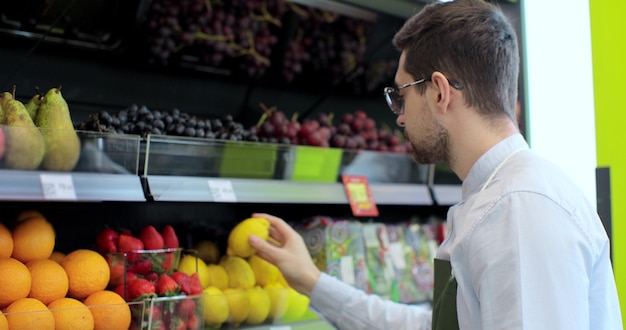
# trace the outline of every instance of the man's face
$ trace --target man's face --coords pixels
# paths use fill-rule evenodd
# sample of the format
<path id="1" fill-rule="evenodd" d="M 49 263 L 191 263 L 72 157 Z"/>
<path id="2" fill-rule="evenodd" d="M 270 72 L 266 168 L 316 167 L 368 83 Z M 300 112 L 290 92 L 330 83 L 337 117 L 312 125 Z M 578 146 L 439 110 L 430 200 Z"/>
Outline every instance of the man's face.
<path id="1" fill-rule="evenodd" d="M 437 95 L 430 82 L 426 82 L 428 89 L 424 95 L 420 94 L 417 87 L 413 86 L 402 89 L 400 92 L 404 100 L 404 113 L 398 116 L 396 121 L 398 125 L 404 127 L 404 133 L 412 145 L 414 159 L 420 164 L 431 164 L 449 161 L 449 135 L 447 130 L 439 124 L 434 114 L 435 108 L 431 104 L 436 101 Z M 406 52 L 402 52 L 395 80 L 396 85 L 400 86 L 426 77 L 413 77 L 404 70 L 404 65 L 406 58 Z"/>

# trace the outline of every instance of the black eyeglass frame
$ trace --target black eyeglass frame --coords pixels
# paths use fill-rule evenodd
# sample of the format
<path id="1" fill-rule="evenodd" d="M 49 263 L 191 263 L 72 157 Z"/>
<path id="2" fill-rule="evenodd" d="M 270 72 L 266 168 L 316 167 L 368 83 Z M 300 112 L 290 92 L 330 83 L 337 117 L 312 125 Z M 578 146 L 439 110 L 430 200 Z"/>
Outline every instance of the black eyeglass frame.
<path id="1" fill-rule="evenodd" d="M 417 85 L 432 80 L 429 76 L 428 78 L 419 79 L 419 80 L 396 87 L 385 87 L 383 92 L 388 106 L 394 114 L 399 115 L 404 114 L 404 101 L 402 97 L 399 92 L 401 90 L 408 87 Z M 464 86 L 457 82 L 448 79 L 448 81 L 452 87 L 458 90 L 462 90 Z M 395 108 L 398 107 L 398 109 Z"/>

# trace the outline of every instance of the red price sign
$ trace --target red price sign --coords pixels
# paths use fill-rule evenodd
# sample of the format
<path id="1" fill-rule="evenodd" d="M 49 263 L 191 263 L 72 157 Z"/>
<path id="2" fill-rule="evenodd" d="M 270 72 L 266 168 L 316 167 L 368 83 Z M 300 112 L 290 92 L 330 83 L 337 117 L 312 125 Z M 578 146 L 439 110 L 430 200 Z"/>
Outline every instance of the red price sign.
<path id="1" fill-rule="evenodd" d="M 342 175 L 342 179 L 347 196 L 354 216 L 378 216 L 379 214 L 377 207 L 372 196 L 368 182 L 367 177 L 363 176 L 347 175 Z"/>

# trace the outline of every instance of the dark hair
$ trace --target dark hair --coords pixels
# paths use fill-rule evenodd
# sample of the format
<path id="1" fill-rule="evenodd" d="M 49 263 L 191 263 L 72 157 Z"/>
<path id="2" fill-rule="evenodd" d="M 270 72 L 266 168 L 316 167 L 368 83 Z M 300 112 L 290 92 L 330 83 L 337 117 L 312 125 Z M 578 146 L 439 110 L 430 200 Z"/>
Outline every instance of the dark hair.
<path id="1" fill-rule="evenodd" d="M 410 18 L 396 34 L 393 40 L 393 45 L 401 51 L 406 51 L 404 69 L 416 79 L 428 77 L 435 71 L 443 72 L 450 80 L 461 83 L 464 87 L 465 99 L 469 106 L 475 106 L 483 114 L 490 117 L 499 117 L 503 112 L 516 122 L 515 108 L 518 90 L 519 58 L 516 32 L 498 7 L 483 0 L 458 0 L 453 2 L 433 3 L 426 6 L 414 16 Z M 418 86 L 423 94 L 427 86 Z"/>

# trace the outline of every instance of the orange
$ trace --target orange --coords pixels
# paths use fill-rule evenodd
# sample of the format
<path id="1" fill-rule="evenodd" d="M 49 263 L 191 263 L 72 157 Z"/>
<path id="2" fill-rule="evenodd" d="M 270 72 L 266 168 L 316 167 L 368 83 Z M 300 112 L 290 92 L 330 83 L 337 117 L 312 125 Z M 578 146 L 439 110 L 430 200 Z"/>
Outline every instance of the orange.
<path id="1" fill-rule="evenodd" d="M 61 265 L 66 271 L 69 281 L 69 285 L 68 296 L 81 300 L 95 292 L 103 290 L 107 287 L 110 277 L 110 271 L 108 263 L 103 256 L 92 250 L 84 249 L 80 249 L 71 252 L 64 257 L 61 261 Z"/>
<path id="2" fill-rule="evenodd" d="M 47 305 L 48 304 L 55 300 L 65 297 L 68 291 L 68 277 L 63 267 L 55 261 L 47 259 L 40 259 L 27 262 L 26 265 L 30 272 L 32 280 L 30 291 L 28 297 L 35 298 Z"/>
<path id="3" fill-rule="evenodd" d="M 84 304 L 89 307 L 94 319 L 94 330 L 125 329 L 129 329 L 131 322 L 131 312 L 130 307 L 120 295 L 112 291 L 106 290 L 102 290 L 92 294 L 85 299 Z"/>
<path id="4" fill-rule="evenodd" d="M 49 330 L 55 330 L 55 321 L 52 312 L 39 300 L 32 298 L 20 298 L 12 303 L 6 308 L 5 313 L 8 323 L 9 329 L 14 330 L 28 329 Z"/>
<path id="5" fill-rule="evenodd" d="M 33 216 L 17 224 L 13 231 L 12 235 L 14 247 L 12 257 L 25 263 L 31 260 L 38 259 L 48 259 L 52 253 L 54 248 L 56 235 L 53 226 L 43 217 Z"/>
<path id="6" fill-rule="evenodd" d="M 54 261 L 60 264 L 61 260 L 65 257 L 66 254 L 62 252 L 57 251 L 53 251 L 49 258 L 49 259 Z"/>
<path id="7" fill-rule="evenodd" d="M 13 251 L 13 241 L 12 234 L 8 228 L 0 222 L 0 257 L 10 257 Z"/>
<path id="8" fill-rule="evenodd" d="M 55 320 L 55 330 L 92 330 L 94 327 L 94 319 L 88 307 L 78 300 L 72 298 L 65 297 L 56 300 L 47 305 L 51 311 Z"/>
<path id="9" fill-rule="evenodd" d="M 8 322 L 5 315 L 0 311 L 0 330 L 8 330 Z"/>
<path id="10" fill-rule="evenodd" d="M 31 276 L 27 267 L 21 262 L 12 258 L 0 258 L 0 308 L 5 307 L 14 301 L 18 299 L 27 297 L 31 286 Z"/>

